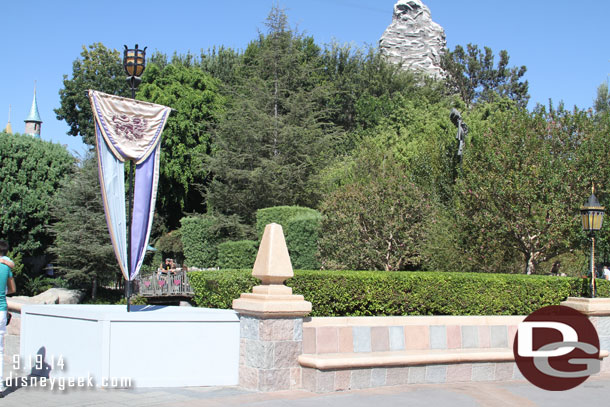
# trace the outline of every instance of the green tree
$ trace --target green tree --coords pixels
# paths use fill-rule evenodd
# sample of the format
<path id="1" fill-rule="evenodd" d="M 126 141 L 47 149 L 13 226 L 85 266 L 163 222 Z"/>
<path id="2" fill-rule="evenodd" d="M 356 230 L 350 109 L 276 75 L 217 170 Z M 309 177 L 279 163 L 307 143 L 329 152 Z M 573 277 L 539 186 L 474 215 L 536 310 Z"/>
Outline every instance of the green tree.
<path id="1" fill-rule="evenodd" d="M 52 202 L 51 212 L 56 221 L 51 226 L 51 230 L 55 236 L 55 244 L 50 251 L 56 256 L 59 274 L 65 278 L 72 287 L 90 288 L 92 298 L 96 299 L 98 285 L 120 278 L 120 271 L 113 249 L 108 231 L 101 197 L 96 158 L 90 157 L 85 160 L 75 174 L 64 182 Z"/>
<path id="2" fill-rule="evenodd" d="M 214 177 L 208 197 L 210 205 L 216 210 L 226 214 L 238 214 L 245 223 L 253 223 L 256 209 L 282 205 L 314 206 L 307 188 L 309 178 L 332 156 L 333 143 L 338 131 L 329 119 L 329 111 L 324 102 L 327 98 L 329 89 L 319 80 L 320 72 L 319 48 L 315 45 L 312 38 L 296 34 L 289 29 L 284 12 L 274 8 L 267 21 L 268 35 L 260 34 L 258 40 L 250 43 L 244 54 L 244 65 L 240 69 L 240 78 L 225 119 L 219 127 L 215 145 L 216 152 L 210 160 L 209 165 Z"/>
<path id="3" fill-rule="evenodd" d="M 9 242 L 12 249 L 26 257 L 43 255 L 53 239 L 47 228 L 50 219 L 49 204 L 63 179 L 72 173 L 74 165 L 74 159 L 63 146 L 44 141 L 25 135 L 0 133 L 0 211 L 0 235 Z"/>
<path id="4" fill-rule="evenodd" d="M 322 203 L 320 209 L 323 215 L 319 245 L 323 267 L 331 269 L 373 270 L 403 270 L 419 266 L 422 262 L 421 249 L 426 238 L 424 226 L 431 207 L 428 199 L 413 182 L 408 179 L 405 167 L 389 153 L 373 147 L 362 151 L 355 161 L 351 176 L 352 181 L 343 185 L 330 194 Z"/>
<path id="5" fill-rule="evenodd" d="M 607 82 L 603 82 L 605 83 L 600 84 L 597 90 L 597 95 L 594 101 L 594 109 L 597 114 L 604 113 L 610 113 L 610 93 Z"/>
<path id="6" fill-rule="evenodd" d="M 529 99 L 528 88 L 528 82 L 521 80 L 526 71 L 526 66 L 508 68 L 509 56 L 506 50 L 500 50 L 498 65 L 494 66 L 495 57 L 492 50 L 485 46 L 483 51 L 476 45 L 468 44 L 466 50 L 458 44 L 453 51 L 447 50 L 440 63 L 447 74 L 447 84 L 451 92 L 459 95 L 468 107 L 483 102 L 493 101 L 497 96 L 504 97 L 514 101 L 521 107 L 525 107 Z"/>
<path id="7" fill-rule="evenodd" d="M 539 263 L 569 250 L 580 235 L 577 208 L 581 205 L 590 181 L 603 180 L 603 174 L 592 166 L 587 169 L 594 157 L 592 143 L 603 150 L 609 150 L 595 141 L 593 122 L 586 112 L 548 111 L 541 107 L 531 114 L 523 109 L 496 110 L 479 128 L 471 127 L 473 134 L 464 157 L 462 173 L 456 184 L 455 217 L 461 235 L 458 239 L 464 255 L 475 270 L 493 272 L 515 272 L 510 268 L 518 258 L 522 272 L 534 273 Z"/>
<path id="8" fill-rule="evenodd" d="M 93 146 L 95 142 L 95 130 L 91 108 L 87 94 L 87 90 L 91 89 L 126 97 L 130 95 L 122 64 L 121 55 L 117 50 L 107 48 L 101 43 L 95 43 L 87 47 L 83 46 L 81 57 L 73 62 L 72 79 L 64 74 L 63 80 L 64 88 L 59 90 L 60 100 L 60 107 L 54 110 L 58 120 L 65 120 L 69 127 L 68 134 L 75 137 L 81 136 L 84 143 Z"/>
<path id="9" fill-rule="evenodd" d="M 202 164 L 212 149 L 211 143 L 212 132 L 223 112 L 225 102 L 218 89 L 218 82 L 195 65 L 173 62 L 162 69 L 154 64 L 150 64 L 144 74 L 137 98 L 172 107 L 175 111 L 170 116 L 162 136 L 160 174 L 157 204 L 157 210 L 170 230 L 176 229 L 183 214 L 192 212 L 205 213 L 206 203 L 202 196 L 209 183 L 210 175 L 209 170 Z"/>

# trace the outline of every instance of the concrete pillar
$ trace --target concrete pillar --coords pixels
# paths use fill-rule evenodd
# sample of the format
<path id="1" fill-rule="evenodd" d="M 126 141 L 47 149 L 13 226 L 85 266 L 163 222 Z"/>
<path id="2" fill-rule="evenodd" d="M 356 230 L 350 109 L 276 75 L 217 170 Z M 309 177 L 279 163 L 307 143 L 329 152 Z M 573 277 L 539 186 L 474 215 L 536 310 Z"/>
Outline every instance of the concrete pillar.
<path id="1" fill-rule="evenodd" d="M 261 285 L 254 287 L 252 293 L 242 293 L 240 298 L 233 301 L 233 309 L 240 314 L 240 344 L 239 385 L 245 388 L 260 391 L 275 391 L 301 388 L 301 369 L 297 359 L 302 352 L 303 318 L 311 312 L 311 303 L 304 300 L 303 295 L 294 295 L 291 288 L 284 285 L 284 281 L 294 275 L 281 225 L 277 224 L 268 224 L 265 229 L 253 269 L 253 276 L 261 280 Z"/>
<path id="2" fill-rule="evenodd" d="M 559 305 L 570 307 L 586 315 L 595 327 L 599 336 L 600 344 L 600 350 L 606 350 L 610 351 L 610 298 L 592 298 L 570 297 Z M 610 371 L 610 358 L 606 358 L 602 361 L 601 368 L 602 372 Z"/>

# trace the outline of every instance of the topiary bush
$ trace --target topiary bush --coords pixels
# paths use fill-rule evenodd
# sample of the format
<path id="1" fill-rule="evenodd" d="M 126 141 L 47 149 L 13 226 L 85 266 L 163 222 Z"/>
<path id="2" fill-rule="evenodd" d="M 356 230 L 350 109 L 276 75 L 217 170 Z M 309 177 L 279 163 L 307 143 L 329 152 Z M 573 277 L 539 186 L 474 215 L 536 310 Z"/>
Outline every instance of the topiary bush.
<path id="1" fill-rule="evenodd" d="M 312 270 L 321 268 L 317 257 L 318 249 L 318 241 L 321 222 L 321 214 L 315 211 L 313 213 L 296 216 L 287 220 L 285 226 L 283 227 L 286 239 L 286 243 L 289 250 L 292 262 L 293 268 L 298 269 L 307 269 Z"/>
<path id="2" fill-rule="evenodd" d="M 419 272 L 309 271 L 297 270 L 294 277 L 287 281 L 287 285 L 293 288 L 294 293 L 304 295 L 306 300 L 312 302 L 312 316 L 390 316 L 413 315 L 526 315 L 546 305 L 557 305 L 569 296 L 579 297 L 588 296 L 588 280 L 581 278 L 472 273 Z M 216 308 L 230 308 L 232 301 L 243 293 L 251 292 L 253 286 L 260 282 L 251 275 L 251 270 L 220 270 L 190 273 L 190 281 L 195 293 L 195 301 L 198 306 Z M 598 297 L 610 297 L 610 282 L 600 279 L 598 286 Z"/>
<path id="3" fill-rule="evenodd" d="M 188 265 L 203 268 L 216 267 L 218 260 L 218 250 L 217 246 L 221 243 L 230 240 L 241 240 L 253 237 L 253 232 L 250 226 L 242 224 L 237 216 L 233 215 L 229 216 L 210 213 L 205 215 L 191 216 L 181 219 L 181 227 L 180 231 L 185 260 Z"/>
<path id="4" fill-rule="evenodd" d="M 285 229 L 288 222 L 292 218 L 310 215 L 311 216 L 319 216 L 319 212 L 313 209 L 299 206 L 277 206 L 257 210 L 256 215 L 256 230 L 259 240 L 261 239 L 264 229 L 267 224 L 274 223 L 280 224 Z M 287 232 L 284 229 L 284 234 Z"/>
<path id="5" fill-rule="evenodd" d="M 196 267 L 214 267 L 217 262 L 217 245 L 220 243 L 218 237 L 212 229 L 215 223 L 214 216 L 203 215 L 201 216 L 193 216 L 182 218 L 180 232 L 185 260 L 188 265 Z"/>
<path id="6" fill-rule="evenodd" d="M 320 265 L 317 258 L 318 246 L 318 240 L 321 222 L 321 214 L 316 210 L 304 207 L 294 206 L 277 206 L 258 210 L 256 227 L 258 236 L 260 241 L 266 224 L 275 223 L 282 225 L 282 227 L 294 269 L 319 269 Z"/>
<path id="7" fill-rule="evenodd" d="M 252 240 L 242 240 L 238 241 L 230 241 L 222 243 L 218 245 L 218 266 L 222 269 L 252 269 L 257 255 L 257 242 Z"/>

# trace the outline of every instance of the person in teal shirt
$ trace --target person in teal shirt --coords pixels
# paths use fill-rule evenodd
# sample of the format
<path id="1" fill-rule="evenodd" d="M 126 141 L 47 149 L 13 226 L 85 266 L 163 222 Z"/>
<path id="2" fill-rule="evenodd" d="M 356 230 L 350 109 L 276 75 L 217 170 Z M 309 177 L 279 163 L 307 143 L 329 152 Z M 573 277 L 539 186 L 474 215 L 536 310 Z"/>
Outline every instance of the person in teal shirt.
<path id="1" fill-rule="evenodd" d="M 11 294 L 15 292 L 16 288 L 11 269 L 15 264 L 6 256 L 9 246 L 7 242 L 3 240 L 0 240 L 0 362 L 4 360 L 4 335 L 6 331 L 7 313 L 7 309 L 6 294 Z M 3 363 L 0 363 L 0 393 L 4 392 L 6 390 L 3 379 Z"/>

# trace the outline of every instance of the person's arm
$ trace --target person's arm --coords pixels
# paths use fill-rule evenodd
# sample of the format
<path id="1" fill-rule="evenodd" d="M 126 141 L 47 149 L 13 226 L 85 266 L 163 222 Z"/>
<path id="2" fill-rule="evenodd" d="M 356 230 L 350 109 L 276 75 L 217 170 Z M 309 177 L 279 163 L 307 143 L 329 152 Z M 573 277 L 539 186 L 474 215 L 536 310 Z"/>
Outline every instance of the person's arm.
<path id="1" fill-rule="evenodd" d="M 16 285 L 14 279 L 15 278 L 9 277 L 7 280 L 7 294 L 12 294 L 16 292 Z"/>
<path id="2" fill-rule="evenodd" d="M 2 263 L 6 265 L 10 268 L 14 268 L 15 264 L 12 260 L 8 259 L 9 258 L 0 257 L 0 263 Z"/>

